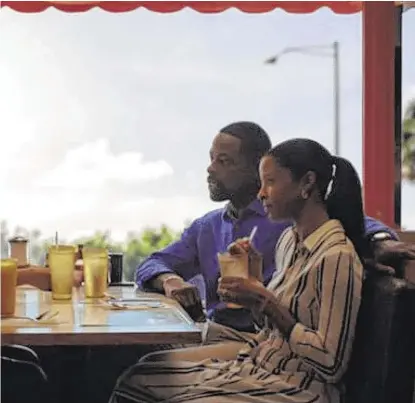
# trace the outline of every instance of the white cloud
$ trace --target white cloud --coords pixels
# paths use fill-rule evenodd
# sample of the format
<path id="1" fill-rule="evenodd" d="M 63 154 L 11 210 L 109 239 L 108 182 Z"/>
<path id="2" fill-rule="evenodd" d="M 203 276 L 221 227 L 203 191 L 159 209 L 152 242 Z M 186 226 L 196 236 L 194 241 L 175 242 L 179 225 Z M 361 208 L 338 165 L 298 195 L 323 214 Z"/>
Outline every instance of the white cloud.
<path id="1" fill-rule="evenodd" d="M 147 227 L 152 227 L 156 228 L 163 224 L 167 224 L 172 228 L 176 230 L 181 230 L 186 222 L 196 218 L 215 208 L 219 208 L 221 204 L 211 202 L 207 198 L 186 196 L 179 196 L 177 197 L 143 197 L 123 202 L 121 201 L 114 206 L 106 206 L 94 211 L 89 210 L 77 216 L 78 221 L 77 230 L 75 233 L 73 225 L 67 217 L 63 217 L 58 221 L 59 231 L 69 238 L 73 238 L 80 235 L 91 235 L 94 230 L 110 230 L 114 240 L 123 240 L 128 232 L 133 231 L 139 231 Z"/>
<path id="2" fill-rule="evenodd" d="M 7 219 L 11 227 L 19 225 L 29 228 L 40 228 L 44 235 L 52 234 L 57 230 L 65 237 L 70 239 L 80 230 L 89 230 L 115 228 L 120 224 L 120 231 L 124 233 L 145 226 L 151 216 L 147 209 L 138 222 L 131 221 L 132 212 L 119 206 L 128 200 L 133 204 L 148 192 L 145 188 L 146 184 L 173 176 L 173 167 L 164 160 L 145 159 L 141 153 L 135 151 L 114 153 L 108 139 L 97 139 L 69 149 L 59 163 L 39 176 L 32 172 L 30 175 L 30 165 L 23 170 L 28 177 L 26 186 L 13 186 L 14 180 L 10 173 L 15 172 L 22 174 L 18 157 L 2 162 L 3 167 L 0 171 L 8 181 L 0 183 L 2 190 L 7 191 L 7 196 L 0 200 L 1 219 Z M 159 215 L 160 220 L 170 224 L 171 214 L 167 212 Z M 40 137 L 39 140 L 47 149 L 48 139 Z M 6 172 L 4 162 L 12 168 Z M 183 215 L 182 223 L 189 216 Z M 146 204 L 151 210 L 152 202 Z M 175 219 L 181 216 L 174 214 Z M 42 157 L 48 158 L 47 154 Z"/>
<path id="3" fill-rule="evenodd" d="M 402 113 L 404 113 L 406 105 L 407 105 L 409 101 L 415 98 L 415 84 L 403 88 L 402 100 L 402 104 L 403 108 L 402 109 Z"/>
<path id="4" fill-rule="evenodd" d="M 100 188 L 110 181 L 114 181 L 128 185 L 134 185 L 145 182 L 156 180 L 169 175 L 173 175 L 173 168 L 165 161 L 144 162 L 141 154 L 137 152 L 124 152 L 117 155 L 111 152 L 108 139 L 98 139 L 98 140 L 84 144 L 68 151 L 62 163 L 37 180 L 35 184 L 42 187 L 54 187 L 68 189 L 93 189 Z"/>
<path id="5" fill-rule="evenodd" d="M 27 228 L 40 228 L 45 238 L 52 238 L 57 230 L 61 239 L 72 240 L 79 237 L 92 235 L 96 231 L 110 231 L 112 239 L 116 241 L 123 241 L 128 232 L 138 232 L 147 227 L 158 227 L 164 223 L 178 231 L 182 229 L 185 223 L 198 217 L 215 208 L 219 208 L 221 204 L 211 202 L 206 198 L 194 196 L 162 197 L 158 198 L 149 196 L 140 197 L 125 201 L 118 199 L 116 203 L 103 199 L 96 195 L 86 194 L 66 193 L 48 201 L 44 194 L 29 198 L 32 211 L 24 208 L 28 201 L 23 198 L 16 198 L 17 206 L 14 206 L 14 210 L 20 208 L 22 213 L 18 220 L 8 220 L 11 228 L 20 224 Z"/>

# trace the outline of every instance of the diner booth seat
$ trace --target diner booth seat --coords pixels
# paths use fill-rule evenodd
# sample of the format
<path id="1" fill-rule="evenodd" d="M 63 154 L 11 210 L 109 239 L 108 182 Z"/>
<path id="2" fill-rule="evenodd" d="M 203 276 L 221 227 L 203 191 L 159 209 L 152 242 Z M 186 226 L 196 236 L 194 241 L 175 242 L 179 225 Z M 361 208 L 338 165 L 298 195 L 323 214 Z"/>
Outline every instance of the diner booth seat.
<path id="1" fill-rule="evenodd" d="M 358 321 L 350 364 L 346 377 L 346 385 L 347 389 L 346 403 L 412 403 L 414 385 L 415 369 L 415 287 L 405 280 L 371 271 L 365 280 L 363 288 L 362 302 L 358 317 Z"/>
<path id="2" fill-rule="evenodd" d="M 16 345 L 7 345 L 1 347 L 1 402 L 8 403 L 24 403 L 35 402 L 50 403 L 53 401 L 50 391 L 47 377 L 40 365 L 39 359 L 36 353 L 28 347 Z"/>

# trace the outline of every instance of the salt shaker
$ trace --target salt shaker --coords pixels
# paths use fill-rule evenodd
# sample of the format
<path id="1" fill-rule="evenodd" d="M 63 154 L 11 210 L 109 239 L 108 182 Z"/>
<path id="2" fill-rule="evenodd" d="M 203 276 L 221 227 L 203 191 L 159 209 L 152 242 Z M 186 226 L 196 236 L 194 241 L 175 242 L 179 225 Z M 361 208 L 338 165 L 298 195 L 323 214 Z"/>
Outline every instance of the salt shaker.
<path id="1" fill-rule="evenodd" d="M 22 236 L 16 236 L 10 239 L 9 238 L 10 248 L 10 257 L 17 260 L 17 264 L 18 268 L 24 268 L 29 266 L 28 255 L 28 239 Z"/>

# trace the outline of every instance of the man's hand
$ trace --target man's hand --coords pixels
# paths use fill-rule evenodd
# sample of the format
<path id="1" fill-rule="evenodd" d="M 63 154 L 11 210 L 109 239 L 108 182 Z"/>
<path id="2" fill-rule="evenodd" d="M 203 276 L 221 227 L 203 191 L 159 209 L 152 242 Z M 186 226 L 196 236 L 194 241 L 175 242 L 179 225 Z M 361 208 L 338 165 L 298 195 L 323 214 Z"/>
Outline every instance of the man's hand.
<path id="1" fill-rule="evenodd" d="M 372 268 L 390 275 L 394 275 L 396 270 L 392 267 L 405 260 L 415 260 L 415 245 L 399 241 L 391 240 L 377 241 L 373 249 L 374 253 L 374 259 L 366 259 L 365 263 Z"/>
<path id="2" fill-rule="evenodd" d="M 388 265 L 377 262 L 373 259 L 364 259 L 365 268 L 372 270 L 378 271 L 388 275 L 394 276 L 395 274 L 395 269 L 392 267 Z"/>
<path id="3" fill-rule="evenodd" d="M 191 284 L 184 281 L 184 280 L 177 276 L 178 277 L 170 277 L 163 281 L 163 288 L 166 296 L 170 298 L 175 299 L 186 311 L 194 321 L 198 322 L 202 322 L 206 320 L 205 313 L 204 315 L 201 299 L 197 288 Z"/>
<path id="4" fill-rule="evenodd" d="M 375 260 L 379 263 L 386 263 L 391 260 L 415 260 L 415 245 L 399 241 L 391 240 L 384 240 L 376 243 L 374 250 Z"/>

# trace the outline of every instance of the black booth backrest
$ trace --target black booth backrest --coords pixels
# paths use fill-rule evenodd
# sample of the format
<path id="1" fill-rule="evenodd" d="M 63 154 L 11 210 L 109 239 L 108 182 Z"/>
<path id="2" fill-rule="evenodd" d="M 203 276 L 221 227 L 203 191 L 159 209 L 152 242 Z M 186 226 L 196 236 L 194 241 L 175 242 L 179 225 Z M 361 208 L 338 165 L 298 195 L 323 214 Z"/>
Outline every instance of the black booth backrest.
<path id="1" fill-rule="evenodd" d="M 364 281 L 361 307 L 359 313 L 354 345 L 351 359 L 346 377 L 347 403 L 412 403 L 415 371 L 415 288 L 404 280 L 372 272 Z"/>

